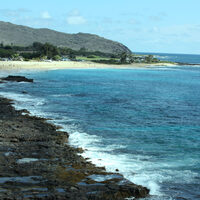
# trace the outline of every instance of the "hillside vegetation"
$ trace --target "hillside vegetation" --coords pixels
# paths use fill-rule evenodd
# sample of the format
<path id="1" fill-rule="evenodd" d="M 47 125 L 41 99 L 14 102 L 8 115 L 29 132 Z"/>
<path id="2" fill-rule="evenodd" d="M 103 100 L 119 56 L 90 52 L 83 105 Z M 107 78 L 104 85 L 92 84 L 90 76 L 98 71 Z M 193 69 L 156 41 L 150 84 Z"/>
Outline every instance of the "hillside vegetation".
<path id="1" fill-rule="evenodd" d="M 25 26 L 17 25 L 11 23 L 5 22 L 0 21 L 0 43 L 3 43 L 4 45 L 25 46 L 29 46 L 35 42 L 46 43 L 50 43 L 58 47 L 66 47 L 77 51 L 84 47 L 88 51 L 93 52 L 97 51 L 114 54 L 119 54 L 124 52 L 131 53 L 131 52 L 127 47 L 120 43 L 100 37 L 96 35 L 83 33 L 71 34 L 63 33 L 48 29 L 36 29 Z"/>

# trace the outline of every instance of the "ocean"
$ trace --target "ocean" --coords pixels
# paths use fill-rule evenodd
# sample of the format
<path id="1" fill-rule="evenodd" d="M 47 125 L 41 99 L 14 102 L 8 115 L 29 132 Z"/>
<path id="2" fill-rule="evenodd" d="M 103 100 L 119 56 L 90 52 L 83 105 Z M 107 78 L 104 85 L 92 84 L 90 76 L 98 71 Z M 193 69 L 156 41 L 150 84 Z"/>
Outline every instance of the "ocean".
<path id="1" fill-rule="evenodd" d="M 148 53 L 144 52 L 146 53 L 136 52 L 137 53 L 133 52 L 136 54 L 145 55 L 153 55 L 160 60 L 167 61 L 177 62 L 181 63 L 196 64 L 200 64 L 200 55 L 194 54 L 178 54 L 162 53 Z"/>
<path id="2" fill-rule="evenodd" d="M 89 158 L 95 164 L 99 166 L 105 166 L 108 171 L 115 171 L 117 168 L 126 178 L 135 183 L 148 187 L 151 195 L 147 200 L 178 200 L 182 199 L 195 200 L 200 199 L 200 67 L 196 66 L 186 66 L 166 67 L 153 66 L 148 68 L 134 69 L 85 69 L 63 70 L 39 71 L 25 71 L 20 74 L 35 80 L 34 84 L 26 83 L 9 83 L 0 85 L 0 95 L 2 95 L 15 100 L 15 107 L 18 109 L 27 109 L 34 115 L 50 118 L 49 122 L 54 124 L 61 125 L 63 130 L 67 131 L 70 135 L 69 141 L 72 146 L 81 147 L 85 150 L 83 156 Z M 184 62 L 188 59 L 181 55 Z M 196 61 L 200 62 L 200 55 Z"/>

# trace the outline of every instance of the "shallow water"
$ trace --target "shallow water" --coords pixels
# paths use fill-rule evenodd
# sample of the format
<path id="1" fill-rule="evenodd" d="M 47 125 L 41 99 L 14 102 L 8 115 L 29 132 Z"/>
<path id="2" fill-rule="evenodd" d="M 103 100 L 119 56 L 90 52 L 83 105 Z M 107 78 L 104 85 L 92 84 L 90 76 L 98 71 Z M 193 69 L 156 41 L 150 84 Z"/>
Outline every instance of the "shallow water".
<path id="1" fill-rule="evenodd" d="M 112 171 L 119 170 L 127 179 L 150 188 L 152 196 L 150 199 L 178 199 L 183 198 L 196 200 L 200 198 L 200 112 L 200 68 L 194 67 L 183 66 L 181 67 L 165 68 L 165 71 L 158 67 L 151 69 L 128 69 L 124 70 L 116 69 L 59 70 L 42 72 L 25 73 L 25 75 L 35 79 L 35 83 L 31 84 L 24 83 L 18 84 L 12 83 L 8 83 L 9 87 L 2 87 L 0 94 L 15 99 L 17 108 L 27 108 L 34 115 L 52 118 L 51 122 L 62 125 L 64 130 L 70 132 L 70 143 L 75 146 L 80 146 L 88 150 L 83 155 L 90 158 L 96 165 L 105 166 L 107 170 Z M 22 94 L 23 90 L 29 94 Z"/>

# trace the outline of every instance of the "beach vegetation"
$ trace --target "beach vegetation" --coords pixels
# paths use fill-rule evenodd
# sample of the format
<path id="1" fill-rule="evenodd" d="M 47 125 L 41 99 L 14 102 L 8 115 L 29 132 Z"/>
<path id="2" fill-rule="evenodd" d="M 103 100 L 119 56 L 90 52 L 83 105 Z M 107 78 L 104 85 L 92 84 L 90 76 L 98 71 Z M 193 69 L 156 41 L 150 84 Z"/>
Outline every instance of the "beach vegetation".
<path id="1" fill-rule="evenodd" d="M 153 55 L 147 55 L 145 58 L 145 62 L 150 63 L 153 61 Z"/>
<path id="2" fill-rule="evenodd" d="M 49 43 L 44 43 L 46 44 L 42 45 L 40 52 L 41 52 L 41 55 L 46 56 L 47 56 L 48 59 L 50 59 L 57 55 L 60 55 L 59 49 L 55 46 Z"/>
<path id="3" fill-rule="evenodd" d="M 76 60 L 76 56 L 74 52 L 70 52 L 68 56 L 68 58 L 72 60 Z"/>
<path id="4" fill-rule="evenodd" d="M 61 60 L 66 61 L 70 60 L 77 61 L 87 61 L 106 64 L 115 64 L 119 65 L 121 64 L 142 63 L 153 63 L 168 62 L 166 61 L 161 61 L 156 58 L 152 55 L 138 55 L 125 52 L 124 52 L 120 54 L 116 54 L 108 53 L 97 51 L 92 52 L 87 50 L 84 46 L 78 50 L 71 49 L 66 47 L 58 47 L 52 44 L 48 43 L 46 43 L 34 42 L 32 45 L 24 47 L 23 46 L 11 45 L 6 45 L 3 43 L 0 44 L 0 58 L 7 58 L 11 60 L 26 60 L 24 61 L 33 60 L 53 60 L 57 61 Z"/>
<path id="5" fill-rule="evenodd" d="M 94 55 L 91 55 L 87 56 L 87 58 L 96 58 L 96 56 Z"/>
<path id="6" fill-rule="evenodd" d="M 53 58 L 53 60 L 57 61 L 61 60 L 61 56 L 57 55 L 56 54 Z"/>
<path id="7" fill-rule="evenodd" d="M 86 56 L 87 49 L 85 47 L 81 47 L 83 48 L 80 48 L 79 52 L 82 56 Z"/>
<path id="8" fill-rule="evenodd" d="M 28 53 L 24 52 L 21 52 L 20 55 L 21 56 L 25 59 L 28 60 L 30 60 L 38 58 L 42 55 L 38 52 L 31 52 L 33 53 L 26 52 Z"/>
<path id="9" fill-rule="evenodd" d="M 42 51 L 43 47 L 43 44 L 39 42 L 34 42 L 32 45 L 33 49 L 37 51 Z"/>
<path id="10" fill-rule="evenodd" d="M 8 58 L 12 57 L 12 56 L 15 52 L 11 50 L 0 48 L 0 57 L 3 58 Z"/>
<path id="11" fill-rule="evenodd" d="M 126 52 L 125 52 L 121 54 L 120 57 L 120 63 L 122 64 L 126 63 L 127 57 L 127 56 Z"/>

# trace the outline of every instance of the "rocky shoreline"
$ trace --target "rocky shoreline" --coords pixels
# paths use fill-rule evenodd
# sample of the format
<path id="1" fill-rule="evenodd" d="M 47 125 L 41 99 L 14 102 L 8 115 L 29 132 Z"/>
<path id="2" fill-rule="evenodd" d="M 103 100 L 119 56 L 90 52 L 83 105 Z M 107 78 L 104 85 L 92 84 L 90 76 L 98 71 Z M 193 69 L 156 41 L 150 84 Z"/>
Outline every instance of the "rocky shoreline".
<path id="1" fill-rule="evenodd" d="M 29 116 L 26 110 L 16 111 L 12 105 L 12 100 L 0 97 L 0 199 L 60 199 L 83 200 L 120 200 L 131 197 L 142 198 L 149 195 L 149 190 L 142 186 L 136 185 L 128 181 L 120 173 L 109 173 L 102 167 L 97 167 L 90 162 L 83 158 L 80 154 L 83 150 L 69 146 L 68 141 L 68 133 L 59 131 L 58 127 L 46 122 L 46 119 Z"/>

